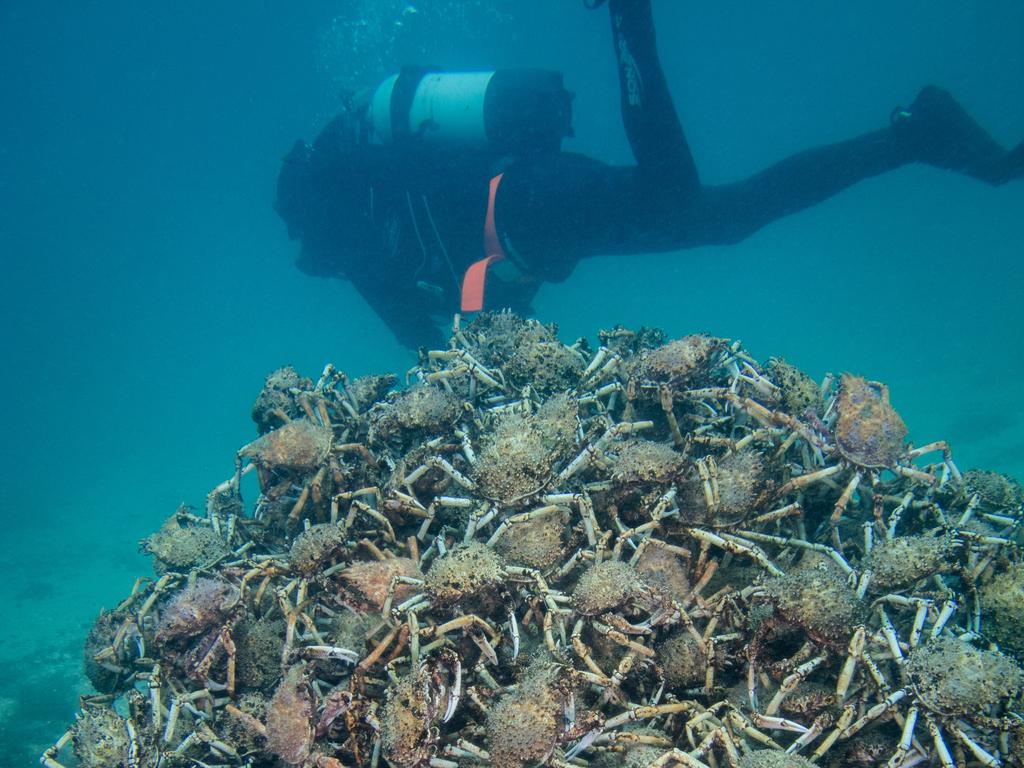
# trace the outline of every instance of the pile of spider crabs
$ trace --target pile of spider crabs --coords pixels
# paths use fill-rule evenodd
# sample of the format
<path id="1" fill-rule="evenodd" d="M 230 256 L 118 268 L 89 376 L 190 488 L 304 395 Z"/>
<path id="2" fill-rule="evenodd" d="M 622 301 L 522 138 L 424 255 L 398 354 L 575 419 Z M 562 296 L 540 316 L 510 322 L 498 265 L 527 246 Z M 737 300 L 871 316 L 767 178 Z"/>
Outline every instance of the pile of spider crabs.
<path id="1" fill-rule="evenodd" d="M 98 694 L 84 697 L 74 724 L 40 759 L 45 766 L 299 766 L 307 768 L 593 767 L 1024 766 L 1024 560 L 1021 555 L 1022 488 L 1004 474 L 958 470 L 946 442 L 913 445 L 884 385 L 849 373 L 817 382 L 779 358 L 760 364 L 735 342 L 701 334 L 667 341 L 660 331 L 617 328 L 566 346 L 550 326 L 498 312 L 454 325 L 448 349 L 425 351 L 403 382 L 390 375 L 349 378 L 331 364 L 314 380 L 285 367 L 270 374 L 252 410 L 259 437 L 238 451 L 234 473 L 208 493 L 204 509 L 182 507 L 142 544 L 155 568 L 117 607 L 100 614 L 85 643 L 85 669 Z"/>

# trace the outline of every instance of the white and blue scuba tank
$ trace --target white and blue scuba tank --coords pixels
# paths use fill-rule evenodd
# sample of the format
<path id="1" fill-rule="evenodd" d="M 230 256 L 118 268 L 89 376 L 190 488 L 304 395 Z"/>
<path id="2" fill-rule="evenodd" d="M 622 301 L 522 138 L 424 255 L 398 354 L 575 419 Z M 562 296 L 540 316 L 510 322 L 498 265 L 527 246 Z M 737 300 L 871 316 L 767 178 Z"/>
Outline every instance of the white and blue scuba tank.
<path id="1" fill-rule="evenodd" d="M 419 68 L 407 68 L 383 81 L 372 94 L 364 114 L 366 137 L 371 144 L 384 145 L 414 142 L 438 148 L 490 152 L 500 156 L 559 150 L 563 138 L 572 135 L 572 96 L 564 87 L 561 73 L 532 69 L 450 72 Z"/>

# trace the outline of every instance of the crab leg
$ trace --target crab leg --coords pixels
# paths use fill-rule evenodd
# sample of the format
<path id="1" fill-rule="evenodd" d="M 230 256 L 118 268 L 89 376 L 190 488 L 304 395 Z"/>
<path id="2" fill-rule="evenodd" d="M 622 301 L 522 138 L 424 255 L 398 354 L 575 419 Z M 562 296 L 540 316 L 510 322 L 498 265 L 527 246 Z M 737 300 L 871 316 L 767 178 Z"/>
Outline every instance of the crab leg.
<path id="1" fill-rule="evenodd" d="M 382 615 L 386 620 L 390 617 L 395 588 L 399 584 L 405 584 L 420 587 L 424 584 L 423 580 L 418 578 L 400 575 L 395 575 L 391 579 L 386 597 L 382 607 Z M 417 594 L 397 607 L 400 610 L 407 610 L 411 607 L 410 602 L 414 600 L 417 602 L 426 601 L 427 597 L 423 594 Z"/>
<path id="2" fill-rule="evenodd" d="M 456 655 L 454 663 L 454 680 L 452 684 L 445 713 L 441 721 L 447 723 L 454 715 L 461 696 L 462 666 L 460 660 Z"/>
<path id="3" fill-rule="evenodd" d="M 754 740 L 770 749 L 782 751 L 782 746 L 766 734 L 758 730 L 737 711 L 731 711 L 726 713 L 725 720 L 737 734 L 741 734 L 746 737 Z M 687 723 L 688 730 L 695 721 L 691 721 L 691 723 Z M 710 716 L 710 712 L 705 714 Z"/>
<path id="4" fill-rule="evenodd" d="M 138 757 L 140 748 L 137 733 L 133 721 L 129 718 L 124 721 L 125 730 L 128 741 L 128 745 L 126 755 L 126 763 L 129 768 L 136 768 L 139 764 Z"/>
<path id="5" fill-rule="evenodd" d="M 902 765 L 912 746 L 913 739 L 913 735 L 919 712 L 916 704 L 910 707 L 905 718 L 901 735 L 901 741 L 896 751 L 887 763 L 887 768 L 897 768 Z"/>
<path id="6" fill-rule="evenodd" d="M 221 632 L 221 641 L 227 655 L 226 670 L 226 687 L 229 698 L 235 698 L 236 678 L 236 646 L 234 642 L 229 628 L 225 627 Z"/>
<path id="7" fill-rule="evenodd" d="M 940 762 L 944 768 L 956 768 L 956 763 L 951 754 L 942 736 L 940 728 L 932 716 L 926 711 L 925 718 L 928 729 L 931 735 L 934 746 Z"/>
<path id="8" fill-rule="evenodd" d="M 527 522 L 553 513 L 565 511 L 564 508 L 555 504 L 548 504 L 547 506 L 510 516 L 501 522 L 486 543 L 487 547 L 494 547 L 497 542 L 506 531 L 514 525 Z M 570 499 L 574 495 L 566 494 Z"/>
<path id="9" fill-rule="evenodd" d="M 651 764 L 648 768 L 666 768 L 670 766 L 678 764 L 687 768 L 710 768 L 707 764 L 691 756 L 687 753 L 677 748 L 675 748 L 660 757 Z"/>
<path id="10" fill-rule="evenodd" d="M 960 726 L 953 725 L 951 729 L 957 737 L 971 752 L 980 763 L 988 768 L 996 768 L 1003 765 L 1002 761 L 991 754 L 975 741 L 968 736 Z"/>
<path id="11" fill-rule="evenodd" d="M 849 642 L 848 655 L 837 680 L 836 695 L 839 702 L 844 700 L 852 681 L 857 661 L 863 652 L 865 641 L 865 630 L 864 626 L 858 626 Z"/>
<path id="12" fill-rule="evenodd" d="M 887 533 L 888 538 L 891 539 L 895 537 L 897 528 L 903 514 L 909 507 L 913 500 L 913 496 L 912 492 L 907 492 L 890 515 L 888 524 Z"/>
<path id="13" fill-rule="evenodd" d="M 697 528 L 685 528 L 684 531 L 691 536 L 701 541 L 718 547 L 728 552 L 749 557 L 774 576 L 781 576 L 785 573 L 772 563 L 764 552 L 755 546 L 744 543 L 737 538 L 727 534 L 719 535 L 712 532 Z"/>
<path id="14" fill-rule="evenodd" d="M 814 720 L 808 730 L 787 747 L 786 754 L 795 754 L 804 748 L 818 738 L 831 718 L 828 714 L 823 714 Z"/>
<path id="15" fill-rule="evenodd" d="M 819 745 L 813 754 L 811 759 L 816 760 L 825 755 L 831 747 L 840 737 L 856 715 L 856 709 L 851 705 L 847 705 L 843 710 L 838 719 L 834 728 L 830 733 Z"/>
<path id="16" fill-rule="evenodd" d="M 558 481 L 563 483 L 579 471 L 590 465 L 596 457 L 601 455 L 605 446 L 612 440 L 620 436 L 628 435 L 641 430 L 653 428 L 653 421 L 641 421 L 637 422 L 619 422 L 608 429 L 597 441 L 583 449 L 580 454 L 567 465 L 558 476 Z"/>
<path id="17" fill-rule="evenodd" d="M 444 749 L 444 753 L 449 756 L 456 757 L 474 758 L 488 764 L 490 763 L 490 754 L 481 748 L 461 738 L 459 738 L 454 745 L 446 745 Z"/>
<path id="18" fill-rule="evenodd" d="M 586 733 L 577 744 L 565 753 L 566 760 L 573 760 L 577 755 L 591 746 L 601 733 L 601 728 L 595 728 Z"/>
<path id="19" fill-rule="evenodd" d="M 56 758 L 59 753 L 71 740 L 73 736 L 73 732 L 70 728 L 62 735 L 58 741 L 45 750 L 40 759 L 40 763 L 46 768 L 65 768 Z"/>
<path id="20" fill-rule="evenodd" d="M 173 738 L 180 712 L 181 702 L 178 696 L 172 696 L 168 714 L 167 722 L 162 735 L 161 741 L 165 744 L 169 743 Z"/>
<path id="21" fill-rule="evenodd" d="M 520 636 L 518 622 L 513 608 L 509 608 L 508 612 L 509 616 L 509 627 L 513 645 L 512 658 L 513 661 L 518 658 L 520 646 Z"/>
<path id="22" fill-rule="evenodd" d="M 673 406 L 673 398 L 671 390 L 666 384 L 662 384 L 659 388 L 659 396 L 660 404 L 665 415 L 676 447 L 681 448 L 685 445 L 685 441 L 680 430 L 679 425 L 674 413 Z"/>
<path id="23" fill-rule="evenodd" d="M 835 503 L 830 520 L 830 524 L 835 530 L 854 493 L 859 486 L 864 474 L 860 471 L 856 471 L 848 483 L 839 498 Z"/>
<path id="24" fill-rule="evenodd" d="M 543 626 L 543 635 L 546 647 L 556 659 L 561 659 L 563 656 L 555 642 L 553 632 L 553 611 L 549 610 L 544 613 Z"/>
<path id="25" fill-rule="evenodd" d="M 717 466 L 712 456 L 708 456 L 697 460 L 695 465 L 702 483 L 706 506 L 708 511 L 712 515 L 716 513 L 720 505 L 720 497 L 719 488 L 717 480 Z"/>
<path id="26" fill-rule="evenodd" d="M 943 463 L 948 473 L 958 482 L 962 482 L 962 477 L 952 458 L 952 453 L 948 444 L 944 441 L 936 441 L 914 449 L 908 452 L 908 458 L 913 459 L 933 451 L 941 451 L 943 454 Z"/>
<path id="27" fill-rule="evenodd" d="M 825 656 L 821 655 L 811 659 L 801 665 L 783 680 L 778 690 L 766 707 L 762 716 L 774 716 L 778 711 L 785 697 L 791 692 L 809 675 L 825 661 Z M 759 725 L 756 720 L 754 725 Z"/>
<path id="28" fill-rule="evenodd" d="M 604 680 L 609 681 L 608 677 L 594 660 L 589 646 L 582 640 L 581 635 L 584 624 L 584 619 L 579 619 L 574 627 L 570 637 L 571 643 L 576 653 L 590 671 Z"/>
<path id="29" fill-rule="evenodd" d="M 890 618 L 882 605 L 877 606 L 880 619 L 882 635 L 885 639 L 891 653 L 893 657 L 897 662 L 902 664 L 904 658 L 901 645 L 897 634 Z"/>
<path id="30" fill-rule="evenodd" d="M 400 628 L 396 626 L 382 639 L 369 655 L 364 658 L 357 666 L 353 677 L 360 678 L 378 661 L 385 651 L 399 634 Z M 406 630 L 408 629 L 403 625 Z"/>
<path id="31" fill-rule="evenodd" d="M 888 710 L 893 707 L 907 695 L 907 690 L 902 688 L 888 695 L 884 700 L 869 709 L 855 722 L 843 730 L 840 735 L 844 738 L 852 737 L 867 725 Z"/>
<path id="32" fill-rule="evenodd" d="M 561 494 L 548 494 L 542 497 L 545 504 L 558 506 L 562 505 L 575 506 L 583 523 L 585 532 L 587 536 L 589 545 L 594 546 L 597 542 L 598 537 L 603 534 L 597 521 L 592 503 L 587 493 L 565 493 Z"/>
<path id="33" fill-rule="evenodd" d="M 781 537 L 748 530 L 737 531 L 738 536 L 758 542 L 775 544 L 781 547 L 794 546 L 829 556 L 843 571 L 848 576 L 854 573 L 853 569 L 841 554 L 835 549 L 826 545 L 810 542 L 794 537 Z"/>
<path id="34" fill-rule="evenodd" d="M 465 629 L 473 627 L 478 627 L 484 630 L 492 639 L 497 640 L 501 634 L 484 619 L 474 614 L 467 614 L 459 616 L 440 625 L 428 628 L 430 632 L 433 636 L 442 636 L 458 629 Z"/>
<path id="35" fill-rule="evenodd" d="M 838 465 L 834 465 L 817 471 L 795 477 L 791 479 L 780 488 L 776 495 L 780 497 L 794 491 L 799 490 L 813 483 L 826 478 L 841 471 L 842 468 Z"/>
<path id="36" fill-rule="evenodd" d="M 794 502 L 787 505 L 751 518 L 747 522 L 748 524 L 759 525 L 763 523 L 771 522 L 791 516 L 802 516 L 804 512 L 799 502 Z"/>
<path id="37" fill-rule="evenodd" d="M 909 638 L 909 645 L 912 649 L 917 646 L 924 626 L 931 603 L 923 601 L 918 604 Z"/>
<path id="38" fill-rule="evenodd" d="M 581 381 L 586 385 L 594 384 L 598 382 L 621 363 L 621 358 L 616 354 L 612 352 L 605 347 L 601 347 L 581 377 Z"/>
<path id="39" fill-rule="evenodd" d="M 662 715 L 684 712 L 691 712 L 699 706 L 694 702 L 686 701 L 682 702 L 673 702 L 652 706 L 634 706 L 615 716 L 606 721 L 604 725 L 605 730 L 611 730 L 631 722 L 658 717 Z"/>
<path id="40" fill-rule="evenodd" d="M 311 645 L 300 648 L 299 653 L 302 658 L 309 659 L 337 660 L 344 661 L 351 664 L 356 664 L 361 658 L 359 653 L 342 647 L 326 645 Z"/>
<path id="41" fill-rule="evenodd" d="M 948 599 L 943 605 L 941 609 L 938 617 L 931 631 L 931 637 L 934 639 L 941 633 L 946 624 L 953 615 L 959 606 L 956 601 L 952 599 Z"/>
<path id="42" fill-rule="evenodd" d="M 755 712 L 751 714 L 750 718 L 752 723 L 757 727 L 775 730 L 784 730 L 804 734 L 808 732 L 808 728 L 800 724 L 790 720 L 773 716 L 767 716 Z"/>
<path id="43" fill-rule="evenodd" d="M 488 662 L 497 667 L 499 664 L 499 660 L 493 647 L 484 634 L 477 632 L 469 632 L 470 638 L 477 646 Z"/>

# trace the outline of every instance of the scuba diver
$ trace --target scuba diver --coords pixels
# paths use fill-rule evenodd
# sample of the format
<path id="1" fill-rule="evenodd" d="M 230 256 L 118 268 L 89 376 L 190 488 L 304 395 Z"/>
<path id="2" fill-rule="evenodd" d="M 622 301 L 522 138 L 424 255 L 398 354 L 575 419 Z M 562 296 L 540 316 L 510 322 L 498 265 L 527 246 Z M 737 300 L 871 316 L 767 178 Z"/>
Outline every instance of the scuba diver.
<path id="1" fill-rule="evenodd" d="M 455 313 L 507 307 L 525 315 L 540 283 L 564 281 L 581 258 L 607 254 L 627 255 L 737 243 L 771 222 L 817 204 L 860 181 L 912 163 L 924 163 L 998 185 L 1024 176 L 1024 141 L 1009 152 L 994 141 L 945 90 L 926 86 L 908 107 L 893 109 L 887 126 L 849 140 L 805 150 L 743 180 L 723 185 L 702 185 L 658 60 L 650 0 L 610 0 L 609 7 L 618 69 L 622 118 L 637 165 L 618 167 L 560 149 L 562 138 L 571 135 L 571 98 L 557 73 L 529 70 L 460 73 L 408 68 L 348 104 L 311 145 L 299 141 L 285 159 L 279 176 L 275 208 L 302 249 L 296 265 L 308 274 L 348 279 L 406 347 L 443 347 L 443 338 L 434 318 L 448 320 Z M 588 8 L 602 6 L 605 0 L 587 0 Z"/>

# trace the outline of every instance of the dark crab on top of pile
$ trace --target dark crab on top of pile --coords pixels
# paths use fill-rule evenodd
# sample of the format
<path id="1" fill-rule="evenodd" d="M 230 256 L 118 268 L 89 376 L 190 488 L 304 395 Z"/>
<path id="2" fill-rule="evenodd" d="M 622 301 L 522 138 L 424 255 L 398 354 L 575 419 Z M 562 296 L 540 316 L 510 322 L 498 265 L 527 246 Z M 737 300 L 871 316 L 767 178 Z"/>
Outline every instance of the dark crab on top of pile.
<path id="1" fill-rule="evenodd" d="M 234 472 L 208 494 L 204 509 L 179 508 L 142 546 L 154 559 L 155 579 L 140 579 L 124 602 L 99 616 L 85 643 L 85 669 L 94 687 L 72 726 L 41 758 L 55 768 L 72 752 L 81 766 L 394 766 L 398 768 L 689 766 L 1024 765 L 1022 609 L 1024 582 L 1019 533 L 1024 495 L 1018 483 L 994 472 L 960 472 L 943 441 L 914 447 L 884 385 L 847 373 L 818 384 L 781 358 L 759 363 L 734 342 L 700 334 L 669 341 L 651 329 L 602 331 L 597 345 L 561 343 L 553 327 L 499 312 L 454 327 L 448 349 L 425 351 L 400 388 L 394 375 L 350 379 L 330 364 L 315 381 L 286 368 L 271 373 L 252 413 L 261 436 L 237 451 Z"/>

